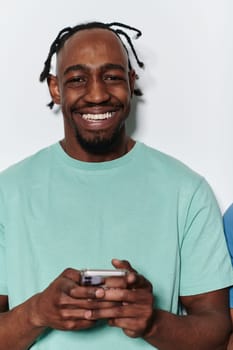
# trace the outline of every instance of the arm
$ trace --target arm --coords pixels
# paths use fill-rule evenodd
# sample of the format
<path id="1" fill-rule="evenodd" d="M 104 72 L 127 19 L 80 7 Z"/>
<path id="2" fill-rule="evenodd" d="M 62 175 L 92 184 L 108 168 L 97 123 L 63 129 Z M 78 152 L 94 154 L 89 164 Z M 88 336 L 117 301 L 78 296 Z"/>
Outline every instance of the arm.
<path id="1" fill-rule="evenodd" d="M 38 336 L 44 332 L 46 328 L 50 328 L 64 330 L 78 330 L 92 327 L 96 322 L 92 320 L 86 320 L 84 316 L 86 309 L 99 307 L 100 303 L 95 300 L 96 287 L 83 287 L 78 284 L 80 277 L 78 270 L 67 269 L 42 292 L 35 295 L 20 305 L 10 310 L 8 308 L 8 296 L 0 296 L 0 350 L 26 350 L 35 341 Z M 112 303 L 101 303 L 101 307 L 111 307 Z"/>
<path id="2" fill-rule="evenodd" d="M 228 345 L 227 350 L 233 350 L 233 332 L 230 337 Z M 233 324 L 233 308 L 230 308 L 230 312 L 232 324 Z"/>
<path id="3" fill-rule="evenodd" d="M 148 342 L 162 350 L 184 350 L 186 349 L 193 350 L 197 349 L 202 350 L 224 350 L 226 347 L 231 329 L 230 321 L 228 311 L 228 294 L 226 289 L 189 297 L 182 297 L 181 300 L 187 311 L 187 316 L 177 316 L 161 310 L 155 310 L 152 328 L 144 337 Z"/>
<path id="4" fill-rule="evenodd" d="M 27 310 L 30 309 L 30 305 L 32 300 L 30 300 L 19 306 L 9 311 L 8 306 L 8 297 L 1 295 L 0 298 L 0 350 L 8 349 L 11 350 L 17 349 L 20 350 L 26 350 L 34 341 L 45 329 L 42 327 L 34 327 L 30 320 L 29 314 Z M 14 330 L 12 333 L 12 329 Z"/>
<path id="5" fill-rule="evenodd" d="M 110 326 L 121 327 L 127 336 L 134 337 L 141 337 L 154 346 L 162 350 L 222 350 L 226 349 L 228 339 L 231 329 L 228 302 L 228 293 L 226 289 L 198 295 L 186 297 L 181 297 L 181 301 L 187 312 L 187 316 L 178 316 L 162 310 L 154 309 L 151 284 L 142 276 L 135 274 L 129 263 L 125 262 L 115 261 L 114 266 L 128 269 L 133 272 L 128 276 L 127 287 L 123 288 L 119 284 L 119 288 L 112 288 L 111 283 L 107 281 L 109 289 L 105 289 L 105 295 L 103 300 L 114 301 L 121 301 L 121 306 L 116 306 L 112 308 L 103 310 L 89 310 L 85 315 L 86 318 L 92 320 L 100 318 L 108 318 Z"/>

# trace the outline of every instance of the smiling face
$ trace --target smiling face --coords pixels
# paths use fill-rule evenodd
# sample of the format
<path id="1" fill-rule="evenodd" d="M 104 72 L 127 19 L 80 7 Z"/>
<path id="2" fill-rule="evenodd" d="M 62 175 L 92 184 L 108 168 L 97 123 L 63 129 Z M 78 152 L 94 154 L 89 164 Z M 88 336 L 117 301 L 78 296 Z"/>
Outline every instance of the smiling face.
<path id="1" fill-rule="evenodd" d="M 65 145 L 67 153 L 81 160 L 80 154 L 92 155 L 95 154 L 106 154 L 111 153 L 113 149 L 117 154 L 117 148 L 121 148 L 126 141 L 125 128 L 125 122 L 130 110 L 130 104 L 134 88 L 135 74 L 133 70 L 129 71 L 128 62 L 128 57 L 124 47 L 116 35 L 109 30 L 101 29 L 89 29 L 78 32 L 65 42 L 57 57 L 57 77 L 51 77 L 49 81 L 50 92 L 54 102 L 61 105 L 62 112 L 64 117 L 65 133 Z"/>

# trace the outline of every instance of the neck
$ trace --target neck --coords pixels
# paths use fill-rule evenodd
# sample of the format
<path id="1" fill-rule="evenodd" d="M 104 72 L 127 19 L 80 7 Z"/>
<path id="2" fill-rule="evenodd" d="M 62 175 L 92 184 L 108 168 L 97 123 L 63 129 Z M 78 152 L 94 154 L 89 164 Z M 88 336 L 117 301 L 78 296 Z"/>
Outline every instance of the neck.
<path id="1" fill-rule="evenodd" d="M 71 157 L 78 160 L 88 162 L 101 162 L 110 161 L 121 157 L 127 153 L 132 149 L 135 144 L 135 141 L 128 136 L 127 135 L 123 135 L 123 137 L 119 141 L 116 146 L 112 148 L 109 152 L 102 154 L 94 154 L 81 147 L 81 145 L 76 142 L 75 143 L 75 144 L 69 140 L 68 141 L 65 137 L 64 139 L 60 141 L 60 143 L 65 152 Z"/>

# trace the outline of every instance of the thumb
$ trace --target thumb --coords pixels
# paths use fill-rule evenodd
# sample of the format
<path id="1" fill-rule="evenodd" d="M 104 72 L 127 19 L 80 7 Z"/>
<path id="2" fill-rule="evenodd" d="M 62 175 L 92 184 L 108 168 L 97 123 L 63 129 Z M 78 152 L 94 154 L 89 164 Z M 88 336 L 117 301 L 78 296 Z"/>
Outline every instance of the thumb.
<path id="1" fill-rule="evenodd" d="M 127 260 L 123 260 L 115 259 L 116 258 L 112 259 L 112 264 L 115 268 L 120 269 L 125 269 L 129 271 L 130 272 L 132 272 L 137 273 L 137 272 L 131 265 Z"/>

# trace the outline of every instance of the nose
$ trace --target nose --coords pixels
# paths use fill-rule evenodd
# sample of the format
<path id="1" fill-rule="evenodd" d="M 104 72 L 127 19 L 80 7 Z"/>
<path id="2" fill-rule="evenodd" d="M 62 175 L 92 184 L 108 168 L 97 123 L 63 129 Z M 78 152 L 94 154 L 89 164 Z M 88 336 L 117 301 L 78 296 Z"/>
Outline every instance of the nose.
<path id="1" fill-rule="evenodd" d="M 92 79 L 92 80 L 88 82 L 87 90 L 85 96 L 85 101 L 92 104 L 100 104 L 106 102 L 110 99 L 110 93 L 109 93 L 106 85 L 103 80 L 99 79 Z"/>

